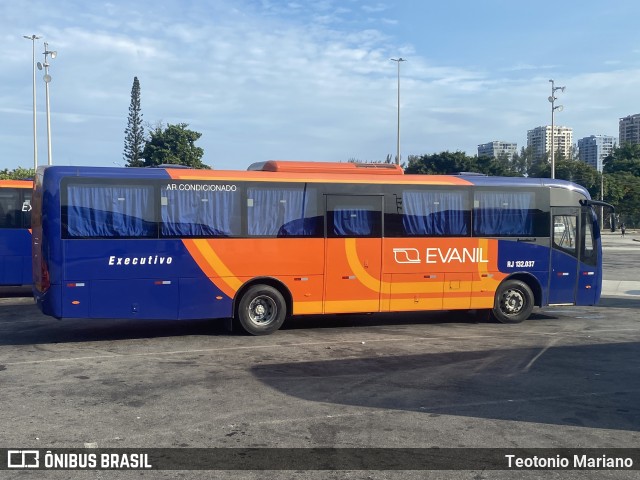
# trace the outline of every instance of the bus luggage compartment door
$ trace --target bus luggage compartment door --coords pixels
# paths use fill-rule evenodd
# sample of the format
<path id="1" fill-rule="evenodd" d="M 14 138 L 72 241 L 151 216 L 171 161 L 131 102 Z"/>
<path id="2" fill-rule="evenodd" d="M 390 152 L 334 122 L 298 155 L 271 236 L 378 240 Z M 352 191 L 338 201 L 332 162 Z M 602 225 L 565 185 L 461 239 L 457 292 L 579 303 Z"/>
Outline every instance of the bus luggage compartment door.
<path id="1" fill-rule="evenodd" d="M 90 316 L 95 318 L 166 319 L 178 319 L 178 282 L 174 279 L 127 279 L 125 280 L 92 280 L 90 291 Z"/>

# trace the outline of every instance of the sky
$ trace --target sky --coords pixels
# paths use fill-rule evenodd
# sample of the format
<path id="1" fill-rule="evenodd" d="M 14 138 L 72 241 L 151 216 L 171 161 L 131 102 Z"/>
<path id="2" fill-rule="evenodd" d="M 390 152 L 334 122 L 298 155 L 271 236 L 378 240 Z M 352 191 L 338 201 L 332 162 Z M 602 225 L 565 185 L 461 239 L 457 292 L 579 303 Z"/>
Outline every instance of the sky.
<path id="1" fill-rule="evenodd" d="M 158 125 L 185 123 L 203 136 L 195 144 L 204 149 L 203 162 L 215 169 L 246 169 L 250 164 L 267 160 L 346 161 L 381 161 L 396 154 L 398 107 L 398 63 L 390 59 L 405 58 L 400 64 L 400 148 L 403 163 L 410 156 L 458 150 L 475 156 L 479 144 L 500 140 L 526 146 L 527 130 L 551 124 L 551 78 L 566 90 L 557 92 L 555 124 L 573 128 L 574 141 L 590 135 L 618 135 L 618 118 L 640 112 L 640 3 L 635 0 L 579 0 L 526 2 L 510 0 L 373 0 L 143 0 L 113 1 L 57 0 L 0 0 L 0 38 L 4 47 L 0 70 L 0 170 L 34 166 L 33 131 L 33 41 L 22 37 L 36 35 L 36 62 L 44 62 L 44 41 L 57 57 L 49 60 L 50 89 L 51 161 L 56 165 L 123 166 L 124 137 L 134 76 L 140 80 L 141 108 L 146 132 Z M 48 162 L 44 72 L 36 69 L 36 83 L 38 166 Z"/>

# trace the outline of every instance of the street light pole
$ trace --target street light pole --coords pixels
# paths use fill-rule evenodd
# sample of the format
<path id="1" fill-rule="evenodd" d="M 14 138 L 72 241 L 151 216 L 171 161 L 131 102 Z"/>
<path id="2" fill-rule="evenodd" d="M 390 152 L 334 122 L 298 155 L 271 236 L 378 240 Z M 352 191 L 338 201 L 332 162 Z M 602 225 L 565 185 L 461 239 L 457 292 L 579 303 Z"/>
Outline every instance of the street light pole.
<path id="1" fill-rule="evenodd" d="M 548 99 L 551 104 L 551 178 L 555 180 L 555 137 L 554 114 L 557 109 L 560 113 L 563 109 L 562 105 L 555 106 L 555 100 L 557 100 L 557 97 L 555 97 L 555 93 L 558 89 L 564 92 L 566 86 L 558 87 L 554 87 L 554 80 L 550 78 L 549 82 L 551 82 L 551 96 L 548 97 Z"/>
<path id="2" fill-rule="evenodd" d="M 395 58 L 389 59 L 397 63 L 397 141 L 396 164 L 399 165 L 400 163 L 400 63 L 406 61 L 406 60 L 401 57 L 394 59 Z"/>
<path id="3" fill-rule="evenodd" d="M 51 81 L 51 77 L 48 72 L 49 62 L 48 64 L 48 59 L 49 55 L 53 60 L 57 55 L 57 51 L 48 51 L 48 43 L 44 42 L 45 51 L 43 53 L 45 57 L 44 65 L 38 64 L 38 68 L 41 69 L 44 67 L 44 71 L 45 73 L 43 77 L 45 84 L 46 113 L 47 125 L 48 151 L 48 165 L 52 165 L 51 133 L 50 118 L 49 88 L 49 84 Z"/>
<path id="4" fill-rule="evenodd" d="M 36 73 L 35 50 L 35 40 L 42 38 L 34 34 L 29 36 L 25 35 L 23 36 L 24 38 L 32 41 L 32 59 L 33 81 L 32 87 L 33 97 L 33 139 L 34 173 L 37 168 L 37 139 L 36 116 Z"/>

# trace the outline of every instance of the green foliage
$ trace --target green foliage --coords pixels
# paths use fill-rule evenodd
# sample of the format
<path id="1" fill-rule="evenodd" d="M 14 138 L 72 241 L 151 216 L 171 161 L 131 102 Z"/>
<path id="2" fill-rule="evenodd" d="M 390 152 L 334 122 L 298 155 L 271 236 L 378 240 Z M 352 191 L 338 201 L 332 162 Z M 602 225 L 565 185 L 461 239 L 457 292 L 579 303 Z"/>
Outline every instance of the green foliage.
<path id="1" fill-rule="evenodd" d="M 640 177 L 640 145 L 627 143 L 619 147 L 615 148 L 611 155 L 606 158 L 604 162 L 604 172 L 608 173 L 627 172 Z"/>
<path id="2" fill-rule="evenodd" d="M 616 206 L 616 212 L 620 223 L 625 223 L 626 227 L 637 228 L 640 224 L 640 177 L 627 172 L 620 172 L 611 174 L 609 191 L 608 192 L 610 198 L 607 200 L 607 190 L 605 190 L 605 201 L 609 201 Z"/>
<path id="3" fill-rule="evenodd" d="M 124 153 L 122 158 L 126 161 L 126 166 L 133 167 L 139 167 L 144 165 L 142 158 L 142 152 L 144 145 L 144 129 L 142 121 L 142 117 L 140 99 L 140 86 L 138 78 L 134 77 L 131 93 L 131 101 L 129 109 L 128 122 L 125 131 Z"/>
<path id="4" fill-rule="evenodd" d="M 0 179 L 5 180 L 30 180 L 34 179 L 35 175 L 34 169 L 30 169 L 19 167 L 14 170 L 10 171 L 7 169 L 0 171 Z"/>
<path id="5" fill-rule="evenodd" d="M 453 174 L 465 171 L 466 172 L 475 171 L 476 166 L 473 158 L 468 156 L 463 152 L 458 151 L 454 152 L 445 151 L 437 154 L 418 156 L 409 156 L 409 163 L 405 170 L 406 174 Z"/>
<path id="6" fill-rule="evenodd" d="M 469 157 L 463 152 L 459 151 L 453 152 L 446 151 L 437 154 L 418 156 L 409 156 L 409 163 L 405 170 L 406 174 L 456 174 L 462 172 L 472 172 L 490 175 L 505 176 L 514 176 L 519 174 L 514 167 L 510 159 L 506 156 L 502 156 L 498 158 L 486 157 Z"/>
<path id="7" fill-rule="evenodd" d="M 166 164 L 174 164 L 187 166 L 200 169 L 209 169 L 210 167 L 202 163 L 201 159 L 204 153 L 203 149 L 195 146 L 195 142 L 200 138 L 202 134 L 188 129 L 188 124 L 181 123 L 176 125 L 167 124 L 166 129 L 159 125 L 150 133 L 150 137 L 147 141 L 141 155 L 144 160 L 143 166 L 156 166 Z"/>

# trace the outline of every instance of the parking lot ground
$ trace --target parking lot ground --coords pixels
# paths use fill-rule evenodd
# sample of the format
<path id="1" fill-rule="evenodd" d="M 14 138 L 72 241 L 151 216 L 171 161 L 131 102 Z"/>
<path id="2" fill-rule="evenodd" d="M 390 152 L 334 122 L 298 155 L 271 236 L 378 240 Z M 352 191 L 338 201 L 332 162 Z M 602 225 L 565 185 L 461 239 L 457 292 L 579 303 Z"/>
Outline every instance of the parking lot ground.
<path id="1" fill-rule="evenodd" d="M 209 447 L 378 447 L 611 448 L 640 446 L 640 332 L 638 315 L 640 299 L 633 289 L 603 298 L 599 306 L 536 309 L 530 320 L 518 325 L 494 324 L 480 317 L 458 312 L 294 317 L 274 336 L 252 337 L 227 332 L 221 322 L 187 321 L 56 320 L 43 316 L 29 298 L 16 291 L 0 298 L 0 448 L 52 448 L 97 446 L 102 448 Z M 30 472 L 42 478 L 70 478 L 72 474 L 86 478 L 209 478 L 472 478 L 637 478 L 637 471 L 494 471 L 468 470 L 442 472 L 403 471 L 219 472 L 174 471 L 134 472 Z M 634 265 L 640 265 L 639 248 L 625 245 L 605 251 L 605 278 L 634 282 Z M 610 264 L 619 265 L 619 272 L 607 272 Z M 12 472 L 4 472 L 1 478 L 19 478 Z"/>
<path id="2" fill-rule="evenodd" d="M 492 324 L 462 313 L 349 315 L 292 319 L 280 332 L 264 338 L 230 334 L 219 324 L 196 322 L 57 321 L 40 315 L 29 298 L 4 299 L 0 314 L 0 361 L 2 445 L 49 448 L 95 446 L 105 447 L 636 447 L 640 440 L 640 402 L 638 301 L 632 298 L 605 298 L 599 307 L 563 307 L 536 311 L 530 320 L 518 325 Z"/>

